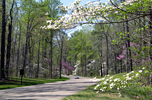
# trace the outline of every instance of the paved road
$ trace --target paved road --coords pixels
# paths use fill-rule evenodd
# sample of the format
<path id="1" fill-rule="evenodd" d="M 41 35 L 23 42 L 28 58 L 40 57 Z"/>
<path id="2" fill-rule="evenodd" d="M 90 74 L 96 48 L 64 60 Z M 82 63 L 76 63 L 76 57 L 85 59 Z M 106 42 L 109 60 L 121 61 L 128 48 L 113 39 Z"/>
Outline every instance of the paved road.
<path id="1" fill-rule="evenodd" d="M 60 100 L 65 97 L 76 93 L 82 90 L 87 88 L 88 85 L 93 85 L 97 83 L 90 81 L 91 78 L 80 77 L 80 79 L 73 79 L 76 77 L 72 76 L 67 76 L 71 79 L 67 81 L 53 82 L 55 83 L 48 83 L 36 85 L 23 87 L 14 88 L 12 89 L 0 90 L 0 100 Z"/>

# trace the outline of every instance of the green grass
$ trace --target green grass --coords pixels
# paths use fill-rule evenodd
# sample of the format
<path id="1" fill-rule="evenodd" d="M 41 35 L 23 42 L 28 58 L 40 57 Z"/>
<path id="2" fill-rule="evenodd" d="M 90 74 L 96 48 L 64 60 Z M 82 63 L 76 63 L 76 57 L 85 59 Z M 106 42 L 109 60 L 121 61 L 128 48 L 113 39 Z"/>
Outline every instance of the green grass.
<path id="1" fill-rule="evenodd" d="M 92 86 L 88 88 L 73 95 L 67 97 L 61 100 L 152 100 L 152 87 L 148 86 L 141 86 L 139 85 L 128 87 L 122 90 L 120 88 L 120 90 L 122 97 L 119 97 L 119 95 L 116 89 L 108 91 L 109 92 L 101 92 L 101 91 L 98 93 L 96 93 L 97 91 L 93 89 L 95 85 L 93 86 Z M 125 73 L 121 73 L 119 74 L 107 76 L 104 78 L 108 78 L 112 76 L 116 78 L 123 78 L 123 75 L 127 74 Z"/>
<path id="2" fill-rule="evenodd" d="M 121 91 L 122 94 L 131 98 L 142 100 L 152 100 L 152 88 L 148 86 L 142 86 L 138 85 L 136 86 L 132 86 L 128 88 L 126 88 L 122 90 Z"/>
<path id="3" fill-rule="evenodd" d="M 138 85 L 128 87 L 120 90 L 120 91 L 122 95 L 130 98 L 131 99 L 146 100 L 152 100 L 152 87 L 148 86 L 144 86 L 137 84 Z M 128 73 L 119 73 L 121 74 L 112 75 L 116 78 L 123 78 L 123 75 L 126 75 Z M 111 77 L 110 75 L 109 77 Z"/>
<path id="4" fill-rule="evenodd" d="M 40 84 L 47 83 L 55 82 L 60 81 L 64 81 L 69 80 L 69 78 L 63 77 L 61 78 L 63 79 L 59 79 L 59 76 L 57 79 L 53 79 L 39 78 L 23 78 L 22 81 L 22 86 L 21 83 L 21 78 L 12 78 L 8 80 L 2 81 L 0 81 L 0 90 L 4 89 L 8 89 L 12 88 L 19 87 L 27 86 Z"/>
<path id="5" fill-rule="evenodd" d="M 108 92 L 102 93 L 104 92 L 95 93 L 97 92 L 93 90 L 93 87 L 95 86 L 92 86 L 88 88 L 73 95 L 67 97 L 61 100 L 128 100 L 128 98 L 122 97 L 120 98 L 117 92 L 115 91 L 111 91 L 107 93 Z"/>

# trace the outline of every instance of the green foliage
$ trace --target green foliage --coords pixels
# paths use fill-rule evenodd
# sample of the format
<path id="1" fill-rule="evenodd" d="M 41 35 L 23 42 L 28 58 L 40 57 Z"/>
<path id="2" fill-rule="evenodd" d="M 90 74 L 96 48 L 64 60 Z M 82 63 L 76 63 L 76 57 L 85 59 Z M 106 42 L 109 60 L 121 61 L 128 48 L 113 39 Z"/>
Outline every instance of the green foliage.
<path id="1" fill-rule="evenodd" d="M 140 72 L 135 72 L 133 71 L 129 73 L 128 72 L 125 76 L 125 73 L 117 74 L 115 75 L 102 78 L 101 77 L 101 82 L 97 84 L 94 88 L 94 90 L 98 90 L 103 92 L 101 93 L 105 93 L 111 91 L 117 90 L 120 96 L 122 97 L 126 96 L 130 98 L 139 99 L 143 99 L 150 100 L 152 98 L 151 91 L 152 93 L 152 88 L 149 86 L 145 86 L 141 83 L 142 81 L 140 80 L 143 75 L 141 75 L 146 72 L 143 72 L 142 74 L 142 70 L 138 71 Z M 140 76 L 137 75 L 141 74 L 140 75 Z"/>
<path id="2" fill-rule="evenodd" d="M 74 59 L 72 60 L 75 61 L 75 57 L 77 57 L 77 60 L 81 60 L 82 57 L 86 56 L 88 58 L 96 53 L 95 52 L 95 51 L 92 50 L 93 46 L 93 41 L 91 39 L 91 35 L 89 30 L 83 29 L 84 30 L 76 31 L 72 34 L 70 39 L 69 42 L 68 48 L 70 49 L 69 52 L 68 59 L 72 59 L 70 60 Z"/>
<path id="3" fill-rule="evenodd" d="M 126 95 L 130 97 L 130 98 L 139 99 L 139 98 L 142 99 L 148 100 L 152 99 L 152 94 L 151 96 L 152 89 L 150 87 L 146 87 L 138 85 L 134 86 L 133 86 L 126 88 L 122 89 L 121 92 L 123 95 Z"/>

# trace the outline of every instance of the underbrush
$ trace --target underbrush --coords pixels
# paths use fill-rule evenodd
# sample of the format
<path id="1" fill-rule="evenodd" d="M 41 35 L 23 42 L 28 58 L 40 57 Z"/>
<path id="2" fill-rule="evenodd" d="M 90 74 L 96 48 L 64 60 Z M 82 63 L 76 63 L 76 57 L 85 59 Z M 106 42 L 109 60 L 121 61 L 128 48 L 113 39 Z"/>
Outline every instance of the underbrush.
<path id="1" fill-rule="evenodd" d="M 144 86 L 138 85 L 136 86 L 128 87 L 121 90 L 121 94 L 124 95 L 125 95 L 131 98 L 132 100 L 132 98 L 136 99 L 145 100 L 152 100 L 152 88 L 147 86 L 146 87 Z"/>
<path id="2" fill-rule="evenodd" d="M 117 92 L 118 93 L 120 97 L 128 97 L 130 99 L 148 100 L 152 100 L 152 86 L 149 84 L 150 85 L 144 84 L 146 80 L 143 75 L 142 71 L 140 70 L 139 72 L 135 72 L 133 71 L 129 73 L 122 73 L 111 76 L 106 76 L 100 79 L 102 80 L 94 86 L 94 91 L 95 89 L 96 93 L 107 93 L 113 91 Z"/>

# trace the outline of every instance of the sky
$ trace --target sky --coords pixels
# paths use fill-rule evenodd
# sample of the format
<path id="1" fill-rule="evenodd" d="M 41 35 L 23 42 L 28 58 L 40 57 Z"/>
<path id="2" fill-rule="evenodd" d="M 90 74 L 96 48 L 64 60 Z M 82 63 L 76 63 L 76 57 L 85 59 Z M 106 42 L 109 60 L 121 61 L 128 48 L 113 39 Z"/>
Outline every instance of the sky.
<path id="1" fill-rule="evenodd" d="M 74 2 L 76 0 L 60 0 L 60 2 L 62 2 L 64 6 L 69 6 L 69 4 Z M 80 4 L 85 4 L 90 1 L 90 2 L 93 1 L 98 1 L 96 0 L 82 0 Z M 104 3 L 108 0 L 99 0 L 103 3 Z"/>
<path id="2" fill-rule="evenodd" d="M 72 3 L 76 0 L 60 0 L 61 4 L 62 2 L 64 6 L 70 6 L 70 3 Z M 76 31 L 76 30 L 83 29 L 81 28 L 83 27 L 79 26 L 75 28 L 67 31 L 66 32 L 70 38 L 70 35 Z M 80 4 L 83 5 L 90 1 L 90 2 L 93 1 L 99 1 L 97 0 L 82 0 Z M 108 0 L 99 0 L 103 3 L 104 3 Z"/>

